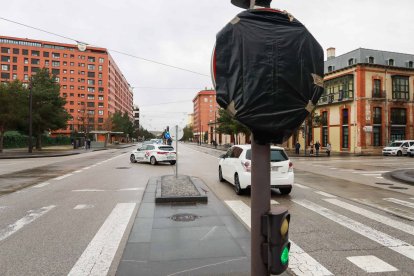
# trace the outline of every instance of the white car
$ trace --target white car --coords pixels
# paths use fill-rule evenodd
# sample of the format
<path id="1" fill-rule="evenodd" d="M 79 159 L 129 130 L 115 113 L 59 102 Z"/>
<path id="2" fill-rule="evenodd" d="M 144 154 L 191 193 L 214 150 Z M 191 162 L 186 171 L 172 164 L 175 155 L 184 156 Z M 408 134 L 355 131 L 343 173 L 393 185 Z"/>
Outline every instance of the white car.
<path id="1" fill-rule="evenodd" d="M 407 155 L 411 157 L 414 157 L 414 145 L 410 146 L 407 150 Z"/>
<path id="2" fill-rule="evenodd" d="M 251 145 L 234 145 L 226 153 L 219 157 L 219 180 L 222 182 L 226 180 L 227 181 L 234 185 L 235 192 L 239 195 L 243 193 L 244 189 L 251 187 Z M 294 177 L 293 166 L 283 148 L 274 146 L 271 146 L 271 188 L 278 188 L 281 194 L 285 195 L 291 192 L 294 181 Z"/>
<path id="3" fill-rule="evenodd" d="M 160 144 L 147 144 L 138 149 L 131 152 L 130 159 L 131 163 L 140 162 L 149 162 L 153 165 L 155 165 L 159 162 L 168 162 L 172 165 L 176 164 L 176 154 L 175 149 L 171 146 Z"/>
<path id="4" fill-rule="evenodd" d="M 384 148 L 383 147 L 382 153 L 384 156 L 389 155 L 394 155 L 398 156 L 407 155 L 408 152 L 407 151 L 409 147 L 414 145 L 414 140 L 398 140 L 400 141 L 395 141 L 393 142 L 388 146 Z"/>

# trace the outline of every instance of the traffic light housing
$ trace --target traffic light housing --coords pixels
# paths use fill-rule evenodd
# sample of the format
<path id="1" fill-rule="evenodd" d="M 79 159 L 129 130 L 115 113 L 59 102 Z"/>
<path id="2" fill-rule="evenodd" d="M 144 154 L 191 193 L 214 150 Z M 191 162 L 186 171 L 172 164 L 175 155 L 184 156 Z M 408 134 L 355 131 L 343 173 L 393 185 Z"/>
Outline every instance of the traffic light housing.
<path id="1" fill-rule="evenodd" d="M 262 217 L 262 233 L 266 238 L 266 240 L 262 247 L 263 249 L 263 258 L 267 263 L 268 271 L 272 274 L 277 275 L 283 273 L 288 268 L 290 247 L 289 235 L 290 214 L 285 206 L 272 206 L 270 212 Z"/>

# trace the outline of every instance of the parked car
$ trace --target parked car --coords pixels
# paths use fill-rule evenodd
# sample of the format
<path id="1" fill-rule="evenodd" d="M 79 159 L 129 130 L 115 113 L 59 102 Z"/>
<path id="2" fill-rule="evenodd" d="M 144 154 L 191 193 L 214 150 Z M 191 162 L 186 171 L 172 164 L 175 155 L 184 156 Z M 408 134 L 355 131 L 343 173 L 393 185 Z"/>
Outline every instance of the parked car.
<path id="1" fill-rule="evenodd" d="M 218 172 L 220 182 L 227 181 L 234 185 L 235 192 L 239 195 L 243 193 L 243 191 L 251 186 L 251 158 L 252 154 L 251 149 L 251 145 L 235 145 L 228 149 L 227 153 L 220 156 Z M 291 192 L 294 179 L 293 165 L 283 148 L 274 146 L 271 146 L 271 188 L 275 188 L 279 189 L 281 194 L 285 195 Z"/>
<path id="2" fill-rule="evenodd" d="M 411 145 L 407 150 L 407 155 L 411 157 L 414 157 L 414 145 Z"/>
<path id="3" fill-rule="evenodd" d="M 135 150 L 131 152 L 130 159 L 130 163 L 141 162 L 148 162 L 155 166 L 159 162 L 168 162 L 172 165 L 176 164 L 176 154 L 175 150 L 172 146 L 156 144 L 150 144 L 144 145 L 142 147 Z"/>
<path id="4" fill-rule="evenodd" d="M 414 145 L 414 140 L 398 140 L 391 143 L 390 144 L 390 145 L 384 148 L 383 147 L 382 153 L 384 156 L 391 155 L 398 156 L 407 155 L 407 151 L 409 147 Z"/>
<path id="5" fill-rule="evenodd" d="M 155 144 L 163 144 L 163 140 L 161 139 L 151 139 L 150 141 Z"/>

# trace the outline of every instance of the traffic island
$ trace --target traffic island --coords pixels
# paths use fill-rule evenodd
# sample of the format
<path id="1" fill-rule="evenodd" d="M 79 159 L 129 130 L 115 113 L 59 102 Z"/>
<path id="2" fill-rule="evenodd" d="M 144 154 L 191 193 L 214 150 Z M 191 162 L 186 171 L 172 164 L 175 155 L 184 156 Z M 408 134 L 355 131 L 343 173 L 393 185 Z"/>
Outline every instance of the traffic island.
<path id="1" fill-rule="evenodd" d="M 403 170 L 397 170 L 387 173 L 386 176 L 390 176 L 393 180 L 396 180 L 405 183 L 405 184 L 414 185 L 414 169 L 405 169 Z"/>
<path id="2" fill-rule="evenodd" d="M 182 175 L 174 176 L 176 175 L 167 175 L 161 177 L 157 182 L 157 186 L 155 200 L 156 203 L 172 203 L 185 202 L 206 203 L 208 202 L 207 191 L 203 190 L 200 186 L 195 184 L 195 182 L 190 176 Z"/>

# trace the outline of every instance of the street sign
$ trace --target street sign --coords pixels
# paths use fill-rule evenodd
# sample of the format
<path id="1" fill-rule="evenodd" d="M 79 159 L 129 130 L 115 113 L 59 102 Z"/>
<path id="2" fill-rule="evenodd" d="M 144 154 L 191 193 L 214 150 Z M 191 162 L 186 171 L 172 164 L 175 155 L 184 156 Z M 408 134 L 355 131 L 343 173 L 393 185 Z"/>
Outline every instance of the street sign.
<path id="1" fill-rule="evenodd" d="M 175 127 L 170 129 L 170 135 L 173 140 L 178 140 L 182 139 L 182 138 L 184 134 L 184 132 L 182 128 L 178 127 L 178 131 L 176 130 L 177 128 Z"/>

